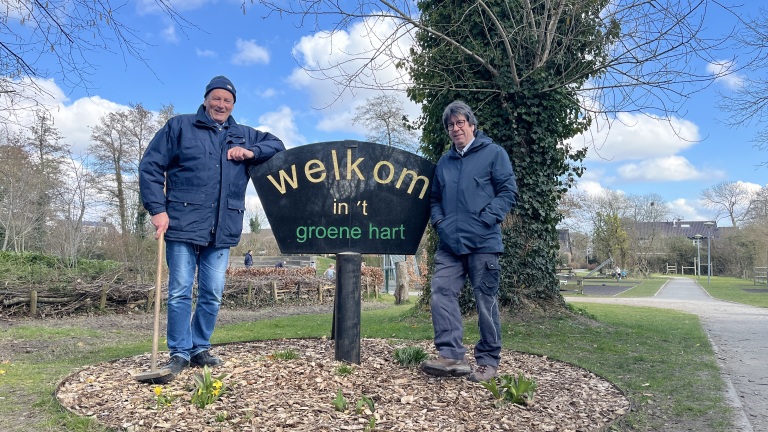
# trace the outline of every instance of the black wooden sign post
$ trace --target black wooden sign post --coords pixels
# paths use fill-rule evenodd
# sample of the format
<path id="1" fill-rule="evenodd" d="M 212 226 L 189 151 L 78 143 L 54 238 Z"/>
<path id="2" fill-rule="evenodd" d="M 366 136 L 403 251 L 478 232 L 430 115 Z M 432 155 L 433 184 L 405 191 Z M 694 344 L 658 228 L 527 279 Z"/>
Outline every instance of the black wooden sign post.
<path id="1" fill-rule="evenodd" d="M 337 263 L 337 290 L 334 300 L 334 308 L 332 329 L 332 336 L 335 343 L 335 359 L 356 364 L 360 364 L 360 333 L 361 311 L 360 296 L 361 292 L 360 285 L 361 274 L 360 270 L 362 260 L 361 254 L 352 252 L 336 253 Z"/>
<path id="2" fill-rule="evenodd" d="M 279 153 L 263 164 L 251 167 L 249 173 L 262 203 L 281 252 L 286 254 L 337 253 L 337 289 L 335 298 L 332 336 L 336 342 L 336 359 L 360 364 L 360 254 L 415 254 L 429 218 L 429 196 L 435 164 L 417 155 L 388 146 L 358 141 L 334 141 L 301 146 Z"/>

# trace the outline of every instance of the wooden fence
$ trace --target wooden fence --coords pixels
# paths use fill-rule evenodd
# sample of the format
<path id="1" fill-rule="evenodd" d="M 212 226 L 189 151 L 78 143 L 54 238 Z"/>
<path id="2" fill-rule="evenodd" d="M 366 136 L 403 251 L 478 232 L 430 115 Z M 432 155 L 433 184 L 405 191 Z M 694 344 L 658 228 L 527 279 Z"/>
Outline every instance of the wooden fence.
<path id="1" fill-rule="evenodd" d="M 768 267 L 754 267 L 754 278 L 753 285 L 764 284 L 768 284 Z"/>

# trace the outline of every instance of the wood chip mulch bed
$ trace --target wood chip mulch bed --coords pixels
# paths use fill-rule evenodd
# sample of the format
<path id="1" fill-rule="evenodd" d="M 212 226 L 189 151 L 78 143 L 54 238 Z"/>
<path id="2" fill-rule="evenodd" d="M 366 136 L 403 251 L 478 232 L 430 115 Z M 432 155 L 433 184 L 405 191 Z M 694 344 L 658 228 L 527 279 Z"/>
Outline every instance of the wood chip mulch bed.
<path id="1" fill-rule="evenodd" d="M 497 407 L 488 389 L 462 378 L 437 378 L 426 375 L 417 367 L 407 368 L 399 365 L 393 355 L 394 349 L 417 345 L 432 355 L 436 354 L 429 341 L 365 339 L 361 341 L 361 362 L 350 375 L 339 375 L 338 368 L 344 363 L 334 360 L 334 341 L 323 339 L 286 339 L 227 344 L 214 347 L 211 352 L 227 361 L 214 370 L 214 375 L 229 374 L 224 380 L 227 390 L 219 400 L 201 410 L 190 402 L 194 374 L 202 370 L 197 368 L 186 369 L 172 382 L 162 386 L 162 394 L 174 397 L 170 405 L 158 409 L 153 385 L 135 381 L 131 374 L 149 371 L 149 354 L 89 366 L 68 376 L 58 387 L 56 396 L 64 407 L 75 414 L 93 418 L 110 429 L 132 431 L 164 430 L 172 431 L 365 431 L 374 417 L 376 431 L 481 431 L 492 430 L 581 432 L 604 430 L 629 411 L 630 402 L 612 383 L 581 368 L 539 356 L 503 350 L 500 374 L 534 377 L 538 384 L 533 404 L 527 407 L 510 404 Z M 340 389 L 349 403 L 349 410 L 338 412 L 332 403 Z M 363 394 L 374 401 L 374 410 L 355 411 Z M 293 350 L 298 358 L 282 361 L 275 354 Z M 160 353 L 159 364 L 167 362 L 167 353 Z"/>

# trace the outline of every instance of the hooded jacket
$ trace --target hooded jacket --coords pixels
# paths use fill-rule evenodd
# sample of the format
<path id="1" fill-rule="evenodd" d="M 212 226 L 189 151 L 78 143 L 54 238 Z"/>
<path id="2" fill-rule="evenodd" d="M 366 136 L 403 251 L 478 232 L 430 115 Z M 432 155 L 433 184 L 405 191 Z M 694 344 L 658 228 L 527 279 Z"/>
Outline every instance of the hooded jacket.
<path id="1" fill-rule="evenodd" d="M 441 157 L 436 167 L 430 195 L 431 215 L 430 219 L 440 238 L 440 247 L 457 255 L 476 253 L 503 253 L 503 247 L 500 224 L 511 209 L 517 204 L 518 192 L 514 171 L 508 154 L 489 137 L 478 130 L 473 141 L 462 157 L 453 145 L 450 150 Z"/>
<path id="2" fill-rule="evenodd" d="M 232 247 L 238 245 L 242 231 L 246 189 L 249 178 L 248 167 L 252 164 L 264 162 L 285 148 L 281 140 L 273 135 L 253 128 L 237 124 L 231 115 L 221 127 L 208 117 L 202 104 L 196 114 L 186 114 L 173 117 L 159 130 L 150 143 L 140 163 L 140 194 L 144 206 L 151 215 L 168 212 L 169 224 L 165 239 L 215 247 Z M 254 153 L 254 158 L 242 161 L 227 160 L 227 151 L 234 146 L 244 147 Z"/>

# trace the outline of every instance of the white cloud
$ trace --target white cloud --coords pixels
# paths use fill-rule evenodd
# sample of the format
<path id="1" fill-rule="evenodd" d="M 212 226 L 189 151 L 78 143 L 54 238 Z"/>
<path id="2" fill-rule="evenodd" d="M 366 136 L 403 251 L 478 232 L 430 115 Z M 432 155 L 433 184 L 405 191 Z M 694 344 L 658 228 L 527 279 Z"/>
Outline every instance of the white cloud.
<path id="1" fill-rule="evenodd" d="M 583 192 L 591 196 L 597 196 L 603 194 L 607 189 L 600 183 L 605 180 L 605 171 L 600 169 L 590 169 L 585 171 L 581 178 L 579 178 L 576 184 L 576 190 Z"/>
<path id="2" fill-rule="evenodd" d="M 607 189 L 602 186 L 599 181 L 591 180 L 584 180 L 578 182 L 576 189 L 584 192 L 588 195 L 593 196 L 598 196 L 603 194 Z"/>
<path id="3" fill-rule="evenodd" d="M 196 48 L 195 52 L 196 52 L 197 57 L 206 58 L 213 58 L 217 57 L 217 53 L 215 51 L 211 50 L 205 50 L 197 48 Z"/>
<path id="4" fill-rule="evenodd" d="M 70 105 L 61 105 L 57 111 L 53 113 L 55 124 L 65 138 L 65 141 L 71 145 L 73 153 L 78 154 L 83 154 L 91 142 L 91 128 L 99 124 L 102 117 L 111 112 L 115 112 L 130 109 L 128 106 L 115 103 L 97 96 L 89 98 L 80 98 Z"/>
<path id="5" fill-rule="evenodd" d="M 666 203 L 666 204 L 670 211 L 670 218 L 679 218 L 685 220 L 707 220 L 710 218 L 701 212 L 700 208 L 693 205 L 686 198 L 679 198 Z"/>
<path id="6" fill-rule="evenodd" d="M 247 40 L 237 39 L 236 46 L 237 51 L 232 59 L 232 63 L 236 65 L 245 65 L 245 66 L 259 63 L 268 64 L 270 60 L 270 55 L 266 48 L 259 45 L 253 40 Z"/>
<path id="7" fill-rule="evenodd" d="M 712 63 L 708 63 L 706 67 L 707 71 L 716 77 L 716 81 L 722 83 L 730 89 L 736 89 L 742 86 L 744 81 L 744 77 L 732 71 L 735 66 L 734 61 L 724 60 Z"/>
<path id="8" fill-rule="evenodd" d="M 763 186 L 759 184 L 748 182 L 737 181 L 736 183 L 741 185 L 748 190 L 751 194 L 755 194 L 761 190 Z"/>
<path id="9" fill-rule="evenodd" d="M 588 145 L 590 147 L 587 158 L 594 160 L 602 159 L 614 162 L 624 160 L 654 158 L 674 155 L 683 150 L 692 146 L 700 139 L 698 126 L 687 120 L 675 117 L 669 120 L 654 116 L 644 114 L 626 113 L 619 113 L 615 119 L 609 124 L 601 124 L 593 126 L 588 132 L 573 139 L 574 143 L 578 146 Z"/>
<path id="10" fill-rule="evenodd" d="M 680 181 L 712 178 L 711 172 L 705 174 L 696 169 L 686 158 L 679 156 L 670 156 L 645 160 L 638 163 L 631 163 L 620 166 L 617 170 L 622 179 L 637 181 L 661 182 L 670 181 Z"/>
<path id="11" fill-rule="evenodd" d="M 106 100 L 98 96 L 87 98 L 81 98 L 68 105 L 69 100 L 53 79 L 39 80 L 35 78 L 34 83 L 43 91 L 32 94 L 32 88 L 28 85 L 22 87 L 27 94 L 22 95 L 22 102 L 15 104 L 15 109 L 11 110 L 7 108 L 10 101 L 7 96 L 0 98 L 0 115 L 7 124 L 29 125 L 34 123 L 34 118 L 36 106 L 30 102 L 30 98 L 36 100 L 49 111 L 53 118 L 53 124 L 63 137 L 63 143 L 71 145 L 73 154 L 83 154 L 90 143 L 91 127 L 97 125 L 102 117 L 108 113 L 125 109 L 130 107 Z"/>
<path id="12" fill-rule="evenodd" d="M 178 43 L 179 39 L 177 34 L 176 33 L 176 29 L 175 25 L 172 23 L 162 30 L 161 34 L 165 40 L 171 43 Z"/>
<path id="13" fill-rule="evenodd" d="M 288 149 L 294 147 L 307 143 L 306 137 L 299 133 L 294 114 L 292 110 L 287 106 L 283 106 L 277 111 L 271 112 L 261 115 L 258 120 L 260 125 L 254 127 L 257 129 L 270 132 L 282 140 Z"/>
<path id="14" fill-rule="evenodd" d="M 302 38 L 293 46 L 293 54 L 299 61 L 301 68 L 296 68 L 288 78 L 290 84 L 308 93 L 312 105 L 319 110 L 318 129 L 326 132 L 341 131 L 363 134 L 362 128 L 351 122 L 356 107 L 364 104 L 366 99 L 382 94 L 377 88 L 392 88 L 401 100 L 409 118 L 414 119 L 420 114 L 420 107 L 407 99 L 403 90 L 409 79 L 405 73 L 395 67 L 395 58 L 407 52 L 413 42 L 410 38 L 401 34 L 395 22 L 388 19 L 371 19 L 358 21 L 347 30 L 333 33 L 322 31 Z M 374 52 L 386 38 L 398 38 L 393 47 L 393 53 L 380 53 L 373 59 Z M 347 87 L 341 87 L 339 82 L 357 73 L 356 79 Z M 339 79 L 324 79 L 332 76 Z"/>
<path id="15" fill-rule="evenodd" d="M 177 12 L 184 11 L 194 10 L 213 2 L 213 0 L 169 0 L 167 1 Z M 159 2 L 155 0 L 139 0 L 136 4 L 136 9 L 141 14 L 167 14 L 166 10 L 160 6 Z"/>
<path id="16" fill-rule="evenodd" d="M 271 87 L 258 92 L 257 91 L 257 95 L 262 98 L 271 98 L 277 95 L 278 91 Z"/>

